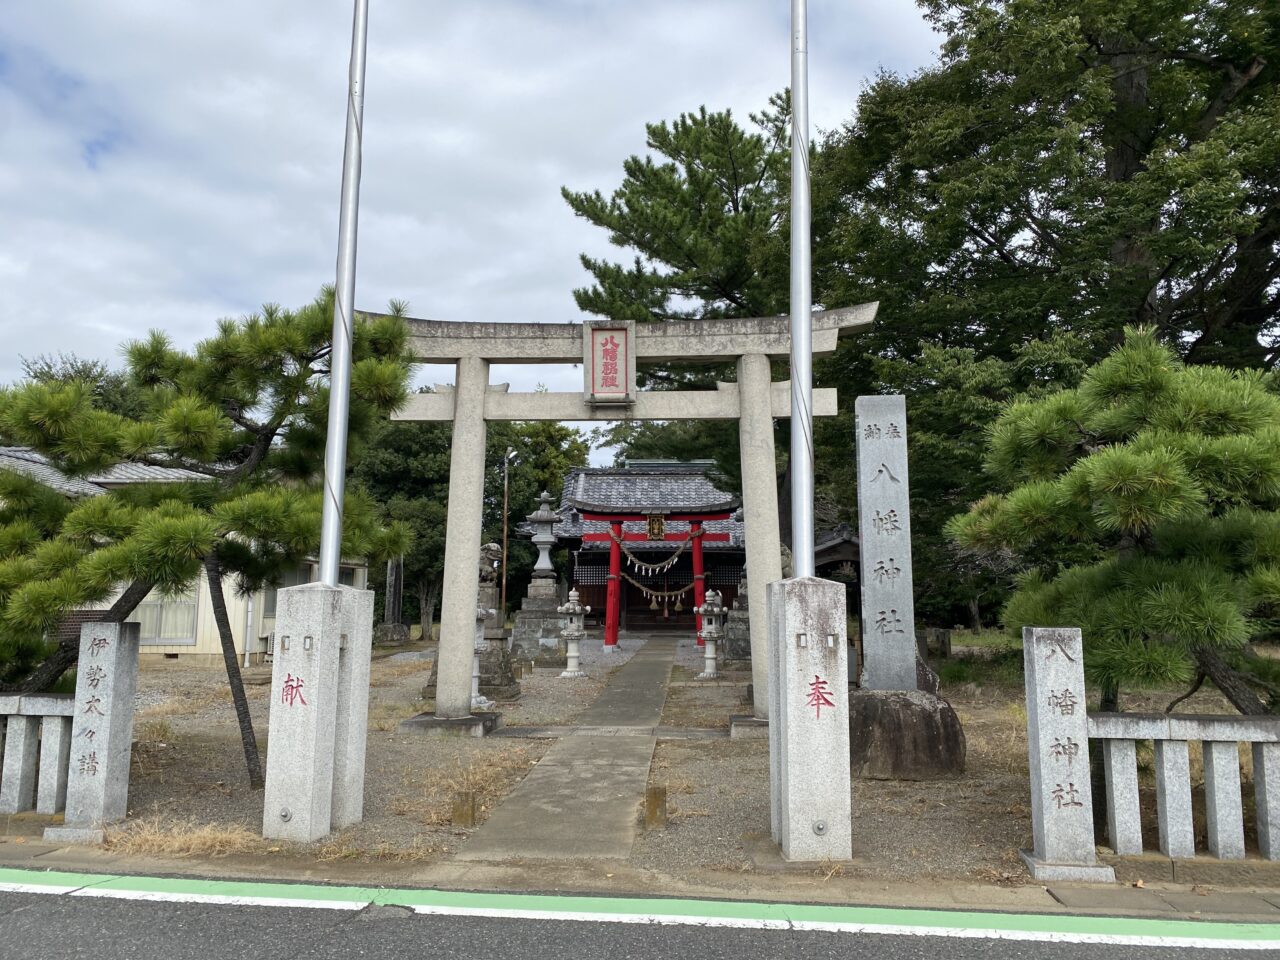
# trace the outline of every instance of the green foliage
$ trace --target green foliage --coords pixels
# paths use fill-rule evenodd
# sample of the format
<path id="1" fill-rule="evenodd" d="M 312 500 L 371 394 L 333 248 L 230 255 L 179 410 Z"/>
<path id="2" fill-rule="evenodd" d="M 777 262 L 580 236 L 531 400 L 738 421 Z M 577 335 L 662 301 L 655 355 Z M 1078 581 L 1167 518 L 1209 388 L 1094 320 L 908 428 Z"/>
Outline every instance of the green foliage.
<path id="1" fill-rule="evenodd" d="M 327 288 L 315 301 L 294 312 L 269 304 L 257 315 L 220 322 L 214 336 L 183 352 L 159 331 L 125 345 L 126 371 L 114 374 L 102 364 L 65 357 L 27 363 L 28 380 L 0 393 L 0 440 L 35 447 L 66 472 L 90 475 L 122 462 L 185 469 L 192 478 L 187 482 L 129 485 L 74 503 L 27 477 L 0 471 L 0 682 L 16 683 L 49 651 L 56 626 L 70 610 L 109 601 L 123 585 L 140 580 L 164 592 L 185 589 L 212 558 L 243 592 L 273 581 L 317 549 L 321 510 L 319 485 L 326 426 L 333 296 Z M 350 449 L 358 454 L 368 428 L 404 401 L 408 376 L 405 328 L 397 309 L 391 315 L 366 318 L 355 327 Z M 354 490 L 344 505 L 343 555 L 375 558 L 406 543 L 403 527 L 385 528 L 371 499 Z"/>
<path id="2" fill-rule="evenodd" d="M 431 591 L 438 588 L 443 573 L 449 485 L 451 423 L 387 422 L 376 425 L 369 443 L 352 467 L 352 479 L 378 503 L 388 528 L 387 539 L 399 537 L 397 549 L 383 545 L 383 555 L 403 554 L 405 583 L 403 616 L 410 618 L 419 614 L 418 605 L 431 601 Z M 536 509 L 541 491 L 549 491 L 558 503 L 565 475 L 571 467 L 586 465 L 589 448 L 586 438 L 578 431 L 553 422 L 491 422 L 487 428 L 483 536 L 486 541 L 501 541 L 503 500 L 503 463 L 508 450 L 515 452 L 508 469 L 509 525 L 509 597 L 518 599 L 537 555 L 529 542 L 515 535 L 515 527 Z M 382 571 L 372 570 L 371 581 L 381 583 Z"/>
<path id="3" fill-rule="evenodd" d="M 994 477 L 1012 487 L 1007 493 L 987 497 L 948 525 L 952 538 L 976 554 L 1011 551 L 1029 566 L 1005 610 L 1005 625 L 1015 633 L 1027 625 L 1068 624 L 1083 628 L 1087 667 L 1091 680 L 1113 689 L 1184 682 L 1194 674 L 1197 648 L 1234 656 L 1251 639 L 1269 632 L 1280 598 L 1280 401 L 1255 373 L 1185 366 L 1148 331 L 1130 329 L 1124 343 L 1086 373 L 1077 389 L 1009 404 L 991 430 L 987 464 Z"/>
<path id="4" fill-rule="evenodd" d="M 672 317 L 762 316 L 781 311 L 786 285 L 785 259 L 777 263 L 771 241 L 783 215 L 787 194 L 789 99 L 780 95 L 771 101 L 772 111 L 751 118 L 757 132 L 746 133 L 727 111 L 683 114 L 675 121 L 646 125 L 648 148 L 655 156 L 633 156 L 624 162 L 624 182 L 607 200 L 601 193 L 561 192 L 575 214 L 608 231 L 611 243 L 638 251 L 631 267 L 582 256 L 581 262 L 597 281 L 593 287 L 573 291 L 581 309 L 616 319 L 663 320 Z"/>
<path id="5" fill-rule="evenodd" d="M 1236 367 L 1272 366 L 1280 339 L 1280 19 L 1273 5 L 1193 0 L 919 0 L 942 39 L 937 63 L 908 77 L 882 73 L 859 95 L 846 125 L 816 139 L 811 157 L 815 302 L 830 308 L 878 300 L 878 322 L 814 368 L 818 384 L 841 389 L 842 416 L 815 424 L 819 500 L 846 505 L 853 480 L 849 445 L 854 397 L 891 390 L 906 392 L 912 428 L 935 436 L 912 440 L 913 536 L 925 615 L 948 619 L 966 604 L 987 604 L 1001 592 L 990 570 L 956 578 L 941 526 L 948 515 L 986 492 L 988 482 L 971 452 L 985 443 L 984 404 L 1003 403 L 1023 390 L 1078 383 L 1084 361 L 1098 359 L 1119 342 L 1125 325 L 1148 325 L 1185 360 Z M 574 294 L 583 310 L 643 320 L 780 315 L 788 305 L 788 105 L 784 96 L 745 130 L 726 112 L 702 110 L 648 128 L 649 157 L 631 157 L 613 194 L 563 192 L 574 212 L 601 228 L 627 254 L 615 264 L 584 256 L 594 284 Z M 1094 394 L 1060 397 L 1061 410 L 1036 406 L 1036 420 L 1018 424 L 1015 448 L 993 449 L 991 457 L 1013 456 L 1022 477 L 995 466 L 1002 486 L 1052 476 L 1075 458 L 1077 407 Z M 726 469 L 734 453 L 696 428 L 666 445 L 647 427 L 610 433 L 628 454 L 720 448 Z M 1132 394 L 1098 430 L 1123 433 L 1163 373 L 1148 367 L 1149 385 L 1116 368 L 1089 387 L 1105 396 L 1109 376 Z M 1214 417 L 1211 393 L 1236 389 L 1214 373 L 1181 414 Z M 1172 412 L 1151 427 L 1188 429 Z M 1247 500 L 1249 479 L 1236 476 L 1236 502 Z M 663 369 L 654 383 L 696 380 Z M 1238 455 L 1219 446 L 1207 453 L 1233 464 Z M 1248 419 L 1246 402 L 1230 414 Z"/>

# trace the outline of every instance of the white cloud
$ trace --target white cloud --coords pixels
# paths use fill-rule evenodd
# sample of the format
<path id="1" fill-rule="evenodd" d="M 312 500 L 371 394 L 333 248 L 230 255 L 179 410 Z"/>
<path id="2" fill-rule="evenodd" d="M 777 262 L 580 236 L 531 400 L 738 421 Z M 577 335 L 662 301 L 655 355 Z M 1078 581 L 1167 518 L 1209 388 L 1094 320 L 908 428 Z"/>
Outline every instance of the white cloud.
<path id="1" fill-rule="evenodd" d="M 351 17 L 350 0 L 225 0 L 217 4 L 132 0 L 127 4 L 57 0 L 8 6 L 0 26 L 0 338 L 0 383 L 18 375 L 18 356 L 60 350 L 112 358 L 121 340 L 159 326 L 185 345 L 207 334 L 216 318 L 251 311 L 266 300 L 299 305 L 332 280 Z M 603 234 L 573 217 L 558 188 L 612 190 L 626 155 L 644 151 L 644 124 L 699 107 L 732 107 L 743 119 L 789 82 L 789 5 L 783 0 L 656 0 L 642 4 L 605 0 L 374 0 L 371 9 L 357 301 L 376 310 L 393 297 L 408 299 L 413 315 L 456 320 L 570 321 L 579 317 L 570 290 L 587 282 L 578 253 L 610 253 Z M 811 96 L 814 125 L 831 128 L 846 118 L 858 90 L 880 65 L 908 71 L 932 59 L 935 40 L 910 0 L 814 0 L 811 4 Z M 514 388 L 575 389 L 580 375 L 569 367 L 502 370 Z"/>

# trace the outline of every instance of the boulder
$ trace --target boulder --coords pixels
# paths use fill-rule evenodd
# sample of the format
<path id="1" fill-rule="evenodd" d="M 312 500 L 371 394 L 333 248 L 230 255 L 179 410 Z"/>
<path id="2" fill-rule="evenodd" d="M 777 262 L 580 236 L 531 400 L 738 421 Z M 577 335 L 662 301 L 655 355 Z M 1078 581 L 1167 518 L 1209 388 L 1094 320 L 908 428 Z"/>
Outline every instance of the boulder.
<path id="1" fill-rule="evenodd" d="M 395 623 L 383 623 L 375 626 L 373 633 L 373 645 L 378 646 L 392 646 L 405 644 L 409 641 L 410 635 L 409 627 L 405 624 Z"/>
<path id="2" fill-rule="evenodd" d="M 883 691 L 855 690 L 850 693 L 850 735 L 851 771 L 854 776 L 871 779 L 923 780 L 942 779 L 962 776 L 965 767 L 966 741 L 958 716 L 948 702 L 924 691 Z"/>

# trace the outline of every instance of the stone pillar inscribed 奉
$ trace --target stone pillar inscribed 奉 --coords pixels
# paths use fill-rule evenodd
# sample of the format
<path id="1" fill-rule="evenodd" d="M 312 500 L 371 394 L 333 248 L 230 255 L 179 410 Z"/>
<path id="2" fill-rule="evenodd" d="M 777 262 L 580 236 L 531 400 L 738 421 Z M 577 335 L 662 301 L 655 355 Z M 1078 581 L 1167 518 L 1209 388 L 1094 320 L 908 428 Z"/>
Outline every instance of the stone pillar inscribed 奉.
<path id="1" fill-rule="evenodd" d="M 840 584 L 815 578 L 796 578 L 769 583 L 768 604 L 772 661 L 769 728 L 771 789 L 771 827 L 784 859 L 791 861 L 851 860 L 851 800 L 846 609 L 844 587 Z"/>
<path id="2" fill-rule="evenodd" d="M 910 531 L 905 398 L 901 396 L 868 396 L 855 399 L 861 577 L 863 660 L 862 687 L 874 690 L 917 690 L 916 654 Z"/>

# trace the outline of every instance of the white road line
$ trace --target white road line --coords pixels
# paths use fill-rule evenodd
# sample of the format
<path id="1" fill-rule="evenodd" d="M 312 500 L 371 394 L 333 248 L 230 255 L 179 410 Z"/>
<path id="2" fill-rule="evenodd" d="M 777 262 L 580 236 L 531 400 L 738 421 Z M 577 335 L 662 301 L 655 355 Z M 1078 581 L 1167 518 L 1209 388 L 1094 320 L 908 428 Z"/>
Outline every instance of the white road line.
<path id="1" fill-rule="evenodd" d="M 380 898 L 354 900 L 228 895 L 193 892 L 165 892 L 132 890 L 115 887 L 79 886 L 0 882 L 1 892 L 108 898 L 136 901 L 350 911 L 358 911 L 372 904 L 404 906 L 421 915 L 472 917 L 498 919 L 695 926 L 760 930 L 795 930 L 839 934 L 926 937 L 1149 947 L 1280 952 L 1280 937 L 1267 940 L 1032 930 L 799 920 L 640 913 L 603 913 L 509 908 L 406 904 Z"/>
<path id="2" fill-rule="evenodd" d="M 701 917 L 694 915 L 648 914 L 600 914 L 588 912 L 552 911 L 424 905 L 408 905 L 417 913 L 433 915 L 471 916 L 499 919 L 557 920 L 582 922 L 701 926 L 727 928 L 773 930 L 797 930 L 833 933 L 857 933 L 874 935 L 1008 940 L 1014 941 L 1209 949 L 1234 949 L 1256 951 L 1280 951 L 1280 940 L 1248 940 L 1142 935 L 1127 935 L 1056 931 L 1037 931 L 991 928 L 937 927 L 925 925 L 910 925 L 743 918 Z"/>

